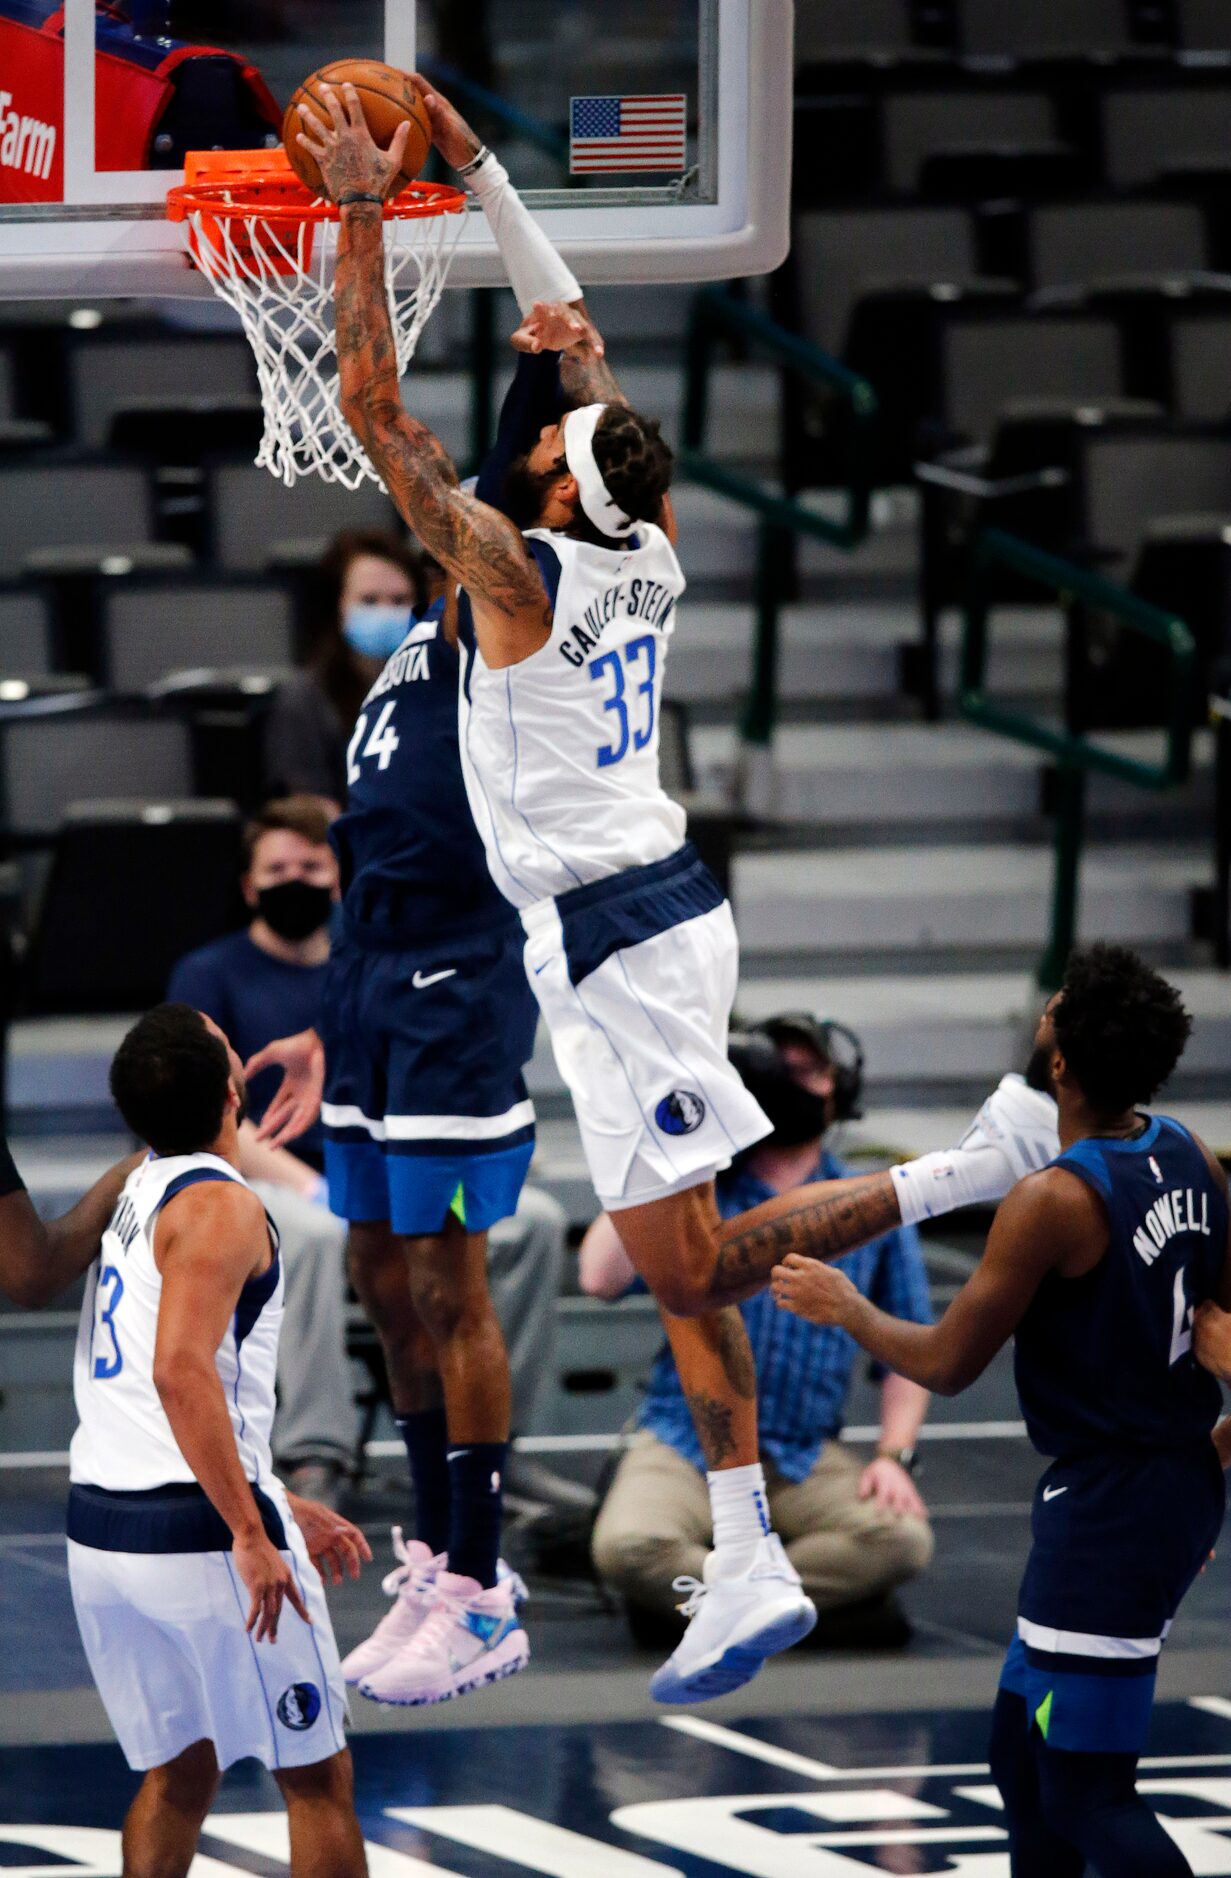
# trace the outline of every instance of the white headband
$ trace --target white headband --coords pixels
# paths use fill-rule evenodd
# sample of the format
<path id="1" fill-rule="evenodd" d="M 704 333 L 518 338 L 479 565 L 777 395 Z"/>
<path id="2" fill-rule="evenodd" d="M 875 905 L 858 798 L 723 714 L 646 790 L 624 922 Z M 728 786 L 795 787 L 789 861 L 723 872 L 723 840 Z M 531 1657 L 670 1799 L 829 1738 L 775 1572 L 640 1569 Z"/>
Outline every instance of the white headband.
<path id="1" fill-rule="evenodd" d="M 577 483 L 582 510 L 595 528 L 604 536 L 619 537 L 629 534 L 636 524 L 611 497 L 594 454 L 593 441 L 598 424 L 607 406 L 601 402 L 571 411 L 564 421 L 564 443 L 566 462 Z"/>

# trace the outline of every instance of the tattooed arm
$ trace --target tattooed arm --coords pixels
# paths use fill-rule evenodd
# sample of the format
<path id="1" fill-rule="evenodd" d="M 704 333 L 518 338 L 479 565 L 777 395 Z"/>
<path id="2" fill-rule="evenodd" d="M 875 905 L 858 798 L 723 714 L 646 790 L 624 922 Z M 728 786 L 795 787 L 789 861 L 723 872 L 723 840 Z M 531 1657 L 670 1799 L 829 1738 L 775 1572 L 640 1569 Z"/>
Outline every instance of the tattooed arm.
<path id="1" fill-rule="evenodd" d="M 899 1200 L 890 1172 L 821 1182 L 789 1191 L 723 1223 L 711 1291 L 713 1305 L 731 1304 L 752 1296 L 767 1285 L 774 1268 L 795 1252 L 822 1260 L 836 1258 L 903 1224 Z"/>
<path id="2" fill-rule="evenodd" d="M 400 129 L 387 154 L 376 148 L 364 120 L 357 95 L 349 85 L 340 92 L 324 91 L 331 121 L 314 120 L 299 139 L 319 163 L 327 195 L 342 204 L 335 297 L 342 409 L 403 516 L 429 551 L 470 596 L 484 660 L 495 668 L 518 662 L 545 643 L 551 628 L 550 607 L 542 579 L 516 527 L 504 516 L 461 490 L 455 466 L 433 431 L 403 409 L 385 284 L 382 201 L 394 188 L 406 139 Z"/>
<path id="3" fill-rule="evenodd" d="M 1019 1325 L 1045 1276 L 1055 1271 L 1068 1280 L 1086 1275 L 1101 1259 L 1107 1242 L 1107 1217 L 1100 1200 L 1075 1175 L 1054 1167 L 1020 1182 L 1001 1205 L 979 1265 L 934 1327 L 899 1320 L 878 1309 L 837 1269 L 792 1253 L 773 1273 L 772 1287 L 776 1303 L 809 1321 L 843 1327 L 874 1358 L 903 1377 L 944 1395 L 955 1395 L 976 1381 Z"/>

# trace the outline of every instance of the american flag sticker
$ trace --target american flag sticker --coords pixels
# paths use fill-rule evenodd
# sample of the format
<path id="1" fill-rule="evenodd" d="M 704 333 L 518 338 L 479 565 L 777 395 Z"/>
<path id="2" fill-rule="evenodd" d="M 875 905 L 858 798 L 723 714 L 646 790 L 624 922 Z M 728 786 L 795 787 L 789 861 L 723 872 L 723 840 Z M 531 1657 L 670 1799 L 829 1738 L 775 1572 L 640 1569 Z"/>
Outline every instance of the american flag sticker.
<path id="1" fill-rule="evenodd" d="M 654 172 L 682 173 L 686 167 L 687 96 L 683 94 L 632 96 L 589 96 L 572 98 L 570 114 L 570 170 L 571 174 Z"/>

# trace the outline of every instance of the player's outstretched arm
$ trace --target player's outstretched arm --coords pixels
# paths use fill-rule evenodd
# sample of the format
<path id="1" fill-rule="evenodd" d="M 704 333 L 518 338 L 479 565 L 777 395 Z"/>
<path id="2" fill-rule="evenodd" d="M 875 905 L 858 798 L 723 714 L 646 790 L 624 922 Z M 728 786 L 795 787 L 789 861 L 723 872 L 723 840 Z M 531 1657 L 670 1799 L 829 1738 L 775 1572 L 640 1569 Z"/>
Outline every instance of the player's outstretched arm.
<path id="1" fill-rule="evenodd" d="M 199 1183 L 184 1189 L 163 1208 L 154 1237 L 154 1255 L 162 1280 L 153 1369 L 154 1383 L 176 1442 L 191 1472 L 233 1534 L 232 1562 L 252 1597 L 247 1626 L 257 1639 L 275 1640 L 283 1603 L 287 1600 L 306 1622 L 311 1622 L 291 1570 L 266 1533 L 239 1455 L 216 1362 L 217 1351 L 233 1318 L 243 1285 L 263 1267 L 269 1243 L 264 1209 L 256 1195 L 236 1181 L 222 1180 Z"/>
<path id="2" fill-rule="evenodd" d="M 1048 1170 L 1020 1183 L 1000 1207 L 979 1265 L 935 1326 L 922 1326 L 889 1316 L 859 1292 L 847 1276 L 832 1266 L 793 1254 L 774 1270 L 771 1287 L 776 1303 L 812 1323 L 842 1327 L 877 1361 L 924 1388 L 945 1395 L 959 1394 L 980 1376 L 1020 1323 L 1044 1276 L 1054 1269 L 1075 1277 L 1089 1267 L 1091 1248 L 1105 1245 L 1107 1227 L 1102 1205 L 1084 1184 L 1065 1170 Z"/>
<path id="3" fill-rule="evenodd" d="M 326 193 L 342 208 L 335 301 L 342 408 L 399 509 L 429 551 L 470 596 L 489 664 L 515 663 L 546 642 L 551 630 L 550 608 L 542 578 L 513 522 L 463 491 L 454 465 L 434 432 L 403 409 L 385 284 L 382 203 L 395 184 L 405 139 L 400 129 L 387 155 L 376 148 L 352 86 L 323 93 L 331 118 L 299 136 L 320 166 Z"/>
<path id="4" fill-rule="evenodd" d="M 317 1122 L 321 1109 L 326 1069 L 324 1047 L 316 1031 L 310 1028 L 289 1037 L 275 1040 L 253 1055 L 244 1066 L 245 1080 L 249 1081 L 263 1070 L 276 1066 L 284 1070 L 283 1078 L 255 1133 L 256 1142 L 277 1149 L 298 1138 Z"/>
<path id="5" fill-rule="evenodd" d="M 45 1223 L 39 1218 L 8 1152 L 7 1145 L 0 1141 L 0 1294 L 23 1309 L 45 1308 L 82 1276 L 97 1255 L 101 1239 L 127 1177 L 143 1156 L 131 1155 L 108 1171 L 71 1210 L 58 1219 Z"/>
<path id="6" fill-rule="evenodd" d="M 775 1266 L 794 1253 L 821 1260 L 835 1259 L 902 1225 L 942 1216 L 966 1206 L 997 1204 L 1024 1176 L 1043 1167 L 1060 1152 L 1055 1108 L 1052 1099 L 1028 1088 L 1020 1076 L 1009 1075 L 986 1101 L 957 1148 L 925 1155 L 881 1173 L 816 1183 L 787 1192 L 723 1223 L 710 1295 L 714 1306 L 739 1302 L 765 1287 Z"/>

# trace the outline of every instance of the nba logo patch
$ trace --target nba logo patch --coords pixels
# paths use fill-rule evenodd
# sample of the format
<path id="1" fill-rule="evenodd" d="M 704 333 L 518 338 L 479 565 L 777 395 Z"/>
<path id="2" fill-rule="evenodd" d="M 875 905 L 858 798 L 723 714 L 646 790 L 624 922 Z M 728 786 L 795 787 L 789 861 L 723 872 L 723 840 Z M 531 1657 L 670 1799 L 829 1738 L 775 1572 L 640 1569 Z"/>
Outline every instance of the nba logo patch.
<path id="1" fill-rule="evenodd" d="M 664 1133 L 675 1136 L 687 1135 L 699 1128 L 706 1116 L 706 1106 L 701 1097 L 694 1092 L 676 1089 L 659 1102 L 655 1111 L 655 1119 L 658 1126 Z"/>
<path id="2" fill-rule="evenodd" d="M 302 1732 L 310 1729 L 320 1714 L 321 1706 L 321 1696 L 314 1684 L 300 1683 L 290 1686 L 279 1698 L 276 1712 L 281 1723 L 291 1731 Z"/>

